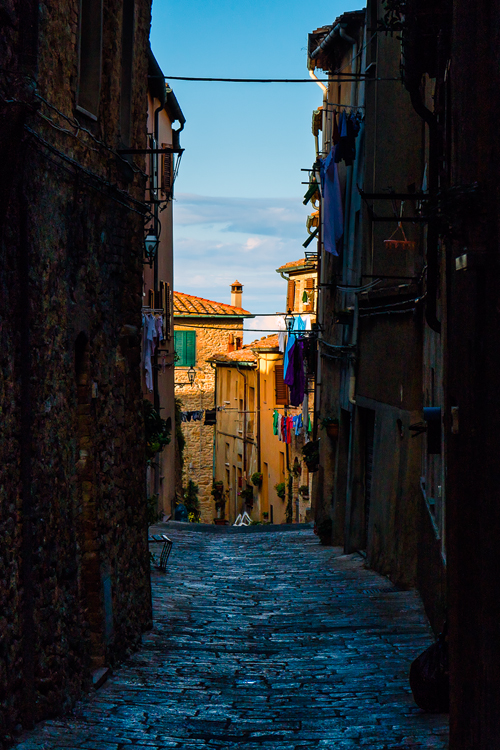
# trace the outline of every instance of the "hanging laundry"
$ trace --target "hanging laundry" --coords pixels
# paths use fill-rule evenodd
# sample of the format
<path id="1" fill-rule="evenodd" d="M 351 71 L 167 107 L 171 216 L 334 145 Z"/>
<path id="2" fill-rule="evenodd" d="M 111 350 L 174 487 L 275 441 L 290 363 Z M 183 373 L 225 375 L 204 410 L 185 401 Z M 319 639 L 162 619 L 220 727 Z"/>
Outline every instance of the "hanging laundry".
<path id="1" fill-rule="evenodd" d="M 306 380 L 304 364 L 304 340 L 299 338 L 294 344 L 290 352 L 287 374 L 284 381 L 289 387 L 289 392 L 290 404 L 293 406 L 300 406 L 303 402 L 306 384 Z"/>
<path id="2" fill-rule="evenodd" d="M 334 157 L 334 148 L 324 160 L 321 160 L 320 172 L 323 198 L 323 214 L 324 218 L 323 229 L 323 243 L 326 251 L 338 256 L 344 229 L 343 206 L 337 164 Z"/>
<path id="3" fill-rule="evenodd" d="M 286 324 L 283 316 L 276 318 L 276 324 L 278 332 L 278 347 L 280 352 L 284 354 L 285 348 L 287 335 L 286 328 Z"/>
<path id="4" fill-rule="evenodd" d="M 291 416 L 287 417 L 287 444 L 291 444 L 292 440 L 293 426 L 293 418 L 294 417 Z"/>
<path id="5" fill-rule="evenodd" d="M 337 163 L 345 161 L 346 166 L 352 166 L 356 156 L 356 138 L 359 132 L 361 124 L 359 116 L 351 113 L 347 114 L 343 112 L 340 117 L 339 130 L 340 128 L 340 135 L 339 140 L 335 148 L 334 157 L 334 161 Z"/>
<path id="6" fill-rule="evenodd" d="M 153 389 L 152 366 L 151 358 L 154 352 L 155 324 L 155 317 L 149 313 L 142 316 L 143 331 L 142 346 L 142 363 L 145 376 L 145 381 L 147 389 L 151 392 Z"/>
<path id="7" fill-rule="evenodd" d="M 278 426 L 279 412 L 275 409 L 273 413 L 273 435 L 277 435 L 278 433 Z"/>
<path id="8" fill-rule="evenodd" d="M 337 112 L 334 112 L 333 117 L 332 139 L 332 142 L 335 147 L 338 143 L 340 139 L 340 135 L 339 130 L 337 119 Z"/>
<path id="9" fill-rule="evenodd" d="M 297 337 L 298 332 L 305 329 L 305 322 L 301 316 L 295 316 L 293 324 L 292 329 L 290 333 L 285 351 L 283 368 L 285 384 L 287 382 L 286 378 L 288 370 L 290 351 Z"/>
<path id="10" fill-rule="evenodd" d="M 158 346 L 163 337 L 163 320 L 161 315 L 157 315 L 155 321 L 155 325 L 156 335 L 158 342 Z"/>
<path id="11" fill-rule="evenodd" d="M 301 316 L 302 320 L 303 320 L 305 325 L 304 330 L 308 331 L 313 329 L 312 328 L 312 316 L 308 314 Z"/>

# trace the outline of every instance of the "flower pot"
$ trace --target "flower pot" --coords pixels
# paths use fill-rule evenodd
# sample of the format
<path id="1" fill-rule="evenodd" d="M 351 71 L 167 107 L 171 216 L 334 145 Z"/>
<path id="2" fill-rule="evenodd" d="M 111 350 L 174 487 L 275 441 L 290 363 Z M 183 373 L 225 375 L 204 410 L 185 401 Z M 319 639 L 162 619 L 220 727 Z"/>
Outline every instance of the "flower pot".
<path id="1" fill-rule="evenodd" d="M 316 462 L 312 463 L 307 463 L 306 461 L 306 465 L 309 472 L 312 473 L 317 472 L 319 469 L 319 463 Z"/>
<path id="2" fill-rule="evenodd" d="M 217 525 L 228 525 L 228 521 L 226 519 L 218 518 L 214 518 L 214 524 Z"/>
<path id="3" fill-rule="evenodd" d="M 337 423 L 331 423 L 333 424 L 328 424 L 325 429 L 328 436 L 333 439 L 337 439 L 338 438 L 339 430 L 339 424 Z"/>

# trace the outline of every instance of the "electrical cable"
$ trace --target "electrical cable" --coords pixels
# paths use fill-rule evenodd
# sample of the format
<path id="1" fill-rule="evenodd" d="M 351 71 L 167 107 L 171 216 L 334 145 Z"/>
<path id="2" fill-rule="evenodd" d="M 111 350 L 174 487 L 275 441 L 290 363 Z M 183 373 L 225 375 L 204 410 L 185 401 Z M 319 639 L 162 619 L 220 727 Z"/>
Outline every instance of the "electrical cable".
<path id="1" fill-rule="evenodd" d="M 103 193 L 113 200 L 129 210 L 139 214 L 144 218 L 152 217 L 147 204 L 141 202 L 122 190 L 112 183 L 84 167 L 78 162 L 65 154 L 49 143 L 41 136 L 25 124 L 23 128 L 46 148 L 61 159 L 80 171 L 92 179 L 117 193 L 126 200 L 142 208 L 142 211 L 134 208 L 118 200 L 113 196 L 108 193 Z"/>
<path id="2" fill-rule="evenodd" d="M 195 82 L 219 82 L 242 83 L 329 83 L 336 80 L 338 74 L 334 73 L 330 78 L 324 79 L 314 79 L 310 78 L 298 79 L 269 79 L 247 78 L 222 78 L 200 77 L 170 76 L 164 76 L 164 80 L 175 80 Z M 337 78 L 342 82 L 348 82 L 361 80 L 374 81 L 396 81 L 400 82 L 401 78 L 387 77 L 372 77 L 366 74 L 345 74 L 346 77 Z M 159 78 L 159 76 L 149 76 L 149 78 Z"/>

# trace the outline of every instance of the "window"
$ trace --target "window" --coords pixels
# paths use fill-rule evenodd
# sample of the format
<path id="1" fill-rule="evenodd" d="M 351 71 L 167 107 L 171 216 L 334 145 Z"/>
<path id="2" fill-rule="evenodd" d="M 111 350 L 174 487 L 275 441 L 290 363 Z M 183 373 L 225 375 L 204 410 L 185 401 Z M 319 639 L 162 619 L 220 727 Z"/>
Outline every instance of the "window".
<path id="1" fill-rule="evenodd" d="M 162 154 L 161 167 L 161 189 L 168 197 L 171 193 L 173 178 L 173 153 L 167 152 Z M 160 148 L 165 149 L 169 148 L 168 144 L 162 143 Z"/>
<path id="2" fill-rule="evenodd" d="M 276 398 L 275 400 L 277 405 L 288 405 L 288 386 L 284 382 L 284 370 L 283 365 L 275 365 L 275 390 Z"/>
<path id="3" fill-rule="evenodd" d="M 164 340 L 170 340 L 171 336 L 171 319 L 172 299 L 172 295 L 169 282 L 160 281 L 160 306 L 164 312 Z"/>
<path id="4" fill-rule="evenodd" d="M 179 358 L 177 361 L 176 365 L 180 367 L 190 367 L 195 365 L 196 361 L 196 331 L 174 331 L 174 349 Z"/>
<path id="5" fill-rule="evenodd" d="M 305 280 L 305 290 L 307 294 L 307 301 L 304 306 L 304 311 L 314 311 L 314 278 L 309 278 Z"/>
<path id="6" fill-rule="evenodd" d="M 85 113 L 93 119 L 97 120 L 99 105 L 101 81 L 102 33 L 102 0 L 81 0 L 80 7 L 79 32 L 79 62 L 77 100 L 77 109 Z"/>
<path id="7" fill-rule="evenodd" d="M 295 306 L 295 281 L 289 279 L 288 283 L 287 302 L 287 311 L 289 310 L 293 311 Z"/>

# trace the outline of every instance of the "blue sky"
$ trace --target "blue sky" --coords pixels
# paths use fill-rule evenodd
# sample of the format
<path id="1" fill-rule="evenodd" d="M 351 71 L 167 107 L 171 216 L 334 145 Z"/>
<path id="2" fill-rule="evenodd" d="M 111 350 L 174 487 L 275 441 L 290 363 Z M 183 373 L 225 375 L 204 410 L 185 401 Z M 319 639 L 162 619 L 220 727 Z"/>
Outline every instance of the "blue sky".
<path id="1" fill-rule="evenodd" d="M 314 162 L 314 142 L 311 132 L 311 114 L 322 102 L 321 89 L 315 84 L 248 84 L 185 82 L 169 80 L 187 120 L 180 142 L 185 149 L 177 182 L 174 209 L 175 289 L 222 302 L 229 302 L 229 285 L 237 278 L 244 286 L 243 305 L 253 313 L 271 313 L 285 308 L 285 283 L 274 270 L 282 264 L 303 257 L 302 243 L 307 237 L 305 222 L 308 211 L 302 204 L 304 172 Z M 318 27 L 332 23 L 339 14 L 364 7 L 361 2 L 343 1 L 307 3 L 293 0 L 271 2 L 240 0 L 154 0 L 151 39 L 153 51 L 166 76 L 307 78 L 306 56 L 307 34 Z"/>

